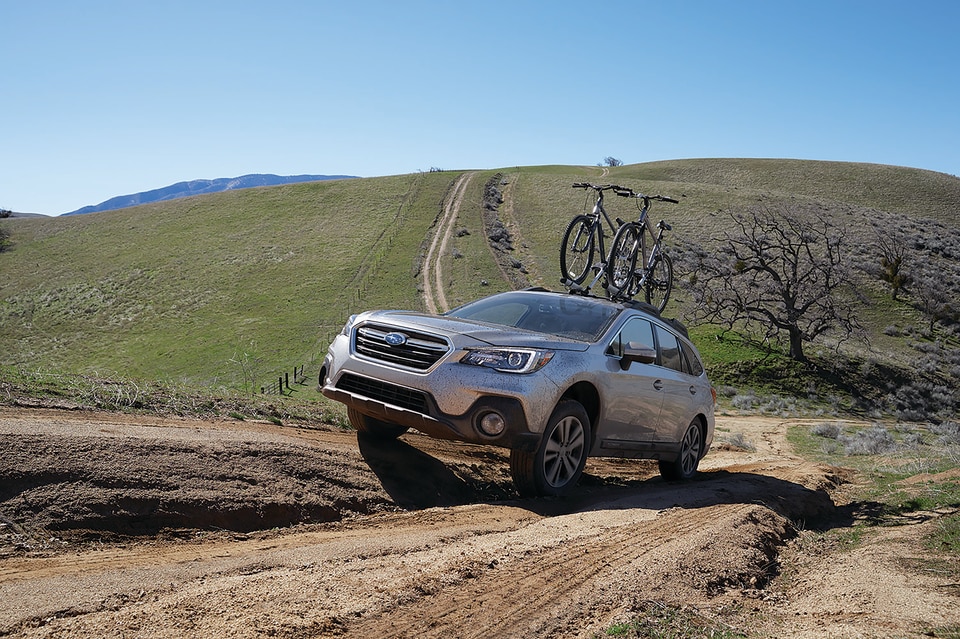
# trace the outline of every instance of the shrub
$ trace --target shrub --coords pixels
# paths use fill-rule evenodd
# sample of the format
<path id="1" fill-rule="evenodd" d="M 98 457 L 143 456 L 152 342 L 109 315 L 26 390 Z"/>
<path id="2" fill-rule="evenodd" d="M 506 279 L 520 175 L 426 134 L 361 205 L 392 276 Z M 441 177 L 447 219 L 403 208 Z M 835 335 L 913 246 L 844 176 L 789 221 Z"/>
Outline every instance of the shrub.
<path id="1" fill-rule="evenodd" d="M 842 425 L 835 423 L 822 423 L 814 426 L 811 430 L 812 434 L 829 439 L 838 439 L 842 432 Z"/>
<path id="2" fill-rule="evenodd" d="M 756 396 L 751 393 L 750 394 L 738 395 L 732 398 L 731 402 L 734 407 L 738 409 L 747 411 L 752 410 L 757 399 Z"/>
<path id="3" fill-rule="evenodd" d="M 914 450 L 918 449 L 924 442 L 922 433 L 918 432 L 910 432 L 905 435 L 902 441 L 904 447 Z"/>
<path id="4" fill-rule="evenodd" d="M 960 423 L 952 421 L 947 421 L 940 424 L 931 425 L 929 429 L 934 434 L 939 436 L 938 443 L 944 445 L 960 445 Z"/>
<path id="5" fill-rule="evenodd" d="M 869 428 L 858 431 L 852 436 L 845 436 L 838 439 L 844 446 L 845 455 L 875 455 L 892 451 L 897 446 L 894 438 L 886 428 L 880 425 L 875 425 Z"/>
<path id="6" fill-rule="evenodd" d="M 741 433 L 732 433 L 721 438 L 731 446 L 743 450 L 752 452 L 756 450 L 756 446 L 751 442 Z"/>

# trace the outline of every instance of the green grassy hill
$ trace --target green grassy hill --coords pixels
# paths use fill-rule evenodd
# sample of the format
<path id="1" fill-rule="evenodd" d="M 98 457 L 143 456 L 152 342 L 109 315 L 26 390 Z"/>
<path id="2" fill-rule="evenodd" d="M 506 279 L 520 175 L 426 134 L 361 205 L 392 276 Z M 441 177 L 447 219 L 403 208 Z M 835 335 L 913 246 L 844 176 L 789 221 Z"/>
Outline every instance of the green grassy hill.
<path id="1" fill-rule="evenodd" d="M 426 247 L 444 199 L 461 172 L 432 172 L 376 178 L 312 183 L 234 191 L 81 216 L 4 220 L 12 244 L 0 257 L 0 372 L 20 370 L 156 380 L 221 391 L 253 392 L 278 373 L 317 358 L 350 313 L 374 307 L 424 308 L 419 287 Z M 651 215 L 673 222 L 672 239 L 706 242 L 722 230 L 723 212 L 766 206 L 812 204 L 844 220 L 863 260 L 873 259 L 876 228 L 912 229 L 932 259 L 944 261 L 946 275 L 960 260 L 960 248 L 951 242 L 960 232 L 960 179 L 940 173 L 889 166 L 810 161 L 710 159 L 666 161 L 610 168 L 561 166 L 519 167 L 477 172 L 468 184 L 451 250 L 442 257 L 447 297 L 452 305 L 524 282 L 558 288 L 557 258 L 561 234 L 571 216 L 591 206 L 583 191 L 569 188 L 573 181 L 611 182 L 680 198 L 679 206 L 660 205 Z M 906 302 L 892 303 L 880 283 L 863 281 L 863 315 L 871 344 L 864 357 L 908 368 L 919 352 L 906 333 L 925 322 L 918 309 Z M 484 186 L 494 183 L 504 196 L 495 213 L 514 236 L 513 266 L 499 266 L 484 232 Z M 737 359 L 762 356 L 705 343 L 701 347 L 720 380 Z M 958 347 L 955 334 L 940 332 L 916 338 L 951 354 Z M 630 201 L 609 197 L 612 212 L 625 218 L 635 213 Z M 706 343 L 712 334 L 706 327 L 693 330 Z M 951 360 L 937 364 L 949 378 Z M 682 293 L 673 309 L 683 316 Z"/>

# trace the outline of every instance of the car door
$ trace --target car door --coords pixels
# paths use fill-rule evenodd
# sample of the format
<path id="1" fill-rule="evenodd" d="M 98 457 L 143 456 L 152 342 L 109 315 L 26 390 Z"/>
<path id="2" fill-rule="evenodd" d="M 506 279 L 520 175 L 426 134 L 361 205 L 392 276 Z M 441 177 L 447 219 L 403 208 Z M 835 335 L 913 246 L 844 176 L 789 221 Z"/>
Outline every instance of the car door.
<path id="1" fill-rule="evenodd" d="M 702 385 L 697 378 L 684 371 L 683 354 L 678 337 L 666 328 L 656 325 L 655 329 L 658 347 L 659 370 L 655 383 L 663 393 L 659 420 L 655 436 L 658 441 L 679 441 L 697 411 L 702 399 L 698 395 L 704 392 Z"/>
<path id="2" fill-rule="evenodd" d="M 602 427 L 598 432 L 598 441 L 601 448 L 624 449 L 636 448 L 636 443 L 654 441 L 661 410 L 663 394 L 656 384 L 656 365 L 633 362 L 625 370 L 621 363 L 624 346 L 631 342 L 656 349 L 652 323 L 645 318 L 635 317 L 627 321 L 607 347 L 607 373 L 605 377 L 605 408 Z"/>

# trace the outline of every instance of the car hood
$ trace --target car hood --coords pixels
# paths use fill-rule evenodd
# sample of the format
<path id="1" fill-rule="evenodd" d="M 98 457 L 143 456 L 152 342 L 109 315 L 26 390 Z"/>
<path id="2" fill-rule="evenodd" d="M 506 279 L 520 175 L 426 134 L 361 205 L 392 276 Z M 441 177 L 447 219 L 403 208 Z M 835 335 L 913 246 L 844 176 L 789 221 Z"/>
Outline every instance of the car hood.
<path id="1" fill-rule="evenodd" d="M 380 322 L 401 328 L 415 329 L 445 336 L 458 346 L 468 346 L 464 338 L 483 345 L 541 348 L 556 350 L 586 351 L 590 344 L 586 342 L 512 327 L 502 326 L 458 318 L 425 314 L 409 311 L 375 311 L 359 315 L 357 322 Z"/>

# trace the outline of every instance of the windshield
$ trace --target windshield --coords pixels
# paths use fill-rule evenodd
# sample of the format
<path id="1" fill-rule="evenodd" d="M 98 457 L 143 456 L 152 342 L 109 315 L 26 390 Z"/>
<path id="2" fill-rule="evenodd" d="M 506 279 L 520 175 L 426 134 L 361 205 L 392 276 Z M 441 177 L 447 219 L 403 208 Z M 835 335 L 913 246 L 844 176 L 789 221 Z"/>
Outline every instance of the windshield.
<path id="1" fill-rule="evenodd" d="M 580 297 L 519 291 L 496 295 L 467 304 L 449 312 L 448 316 L 538 332 L 581 341 L 597 341 L 620 310 L 615 306 Z"/>

